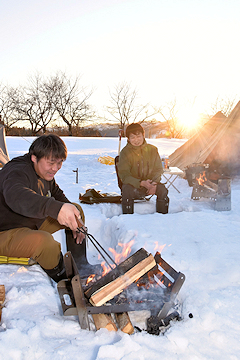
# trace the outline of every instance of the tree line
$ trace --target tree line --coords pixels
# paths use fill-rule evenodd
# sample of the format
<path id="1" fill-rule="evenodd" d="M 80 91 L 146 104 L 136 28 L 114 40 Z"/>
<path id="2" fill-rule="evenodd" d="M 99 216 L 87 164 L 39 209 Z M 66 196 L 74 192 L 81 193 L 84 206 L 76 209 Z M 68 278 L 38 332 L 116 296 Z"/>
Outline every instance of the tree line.
<path id="1" fill-rule="evenodd" d="M 6 135 L 12 127 L 20 124 L 24 125 L 31 130 L 31 135 L 36 135 L 41 132 L 45 133 L 48 126 L 59 120 L 60 120 L 67 126 L 69 135 L 72 135 L 73 127 L 79 127 L 80 123 L 88 120 L 94 118 L 94 112 L 88 102 L 92 92 L 80 87 L 78 75 L 75 79 L 69 78 L 64 72 L 59 72 L 54 75 L 46 78 L 44 78 L 41 74 L 37 74 L 29 78 L 27 85 L 16 87 L 5 85 L 0 85 L 0 109 L 1 119 L 5 126 Z"/>
<path id="2" fill-rule="evenodd" d="M 22 86 L 14 87 L 0 83 L 0 115 L 7 135 L 12 133 L 13 127 L 19 134 L 24 127 L 26 133 L 33 136 L 46 132 L 49 127 L 59 133 L 64 132 L 65 135 L 84 136 L 83 126 L 89 121 L 93 122 L 100 119 L 90 102 L 90 98 L 94 91 L 80 85 L 80 75 L 74 78 L 70 77 L 64 72 L 59 71 L 49 77 L 45 77 L 41 74 L 37 73 L 29 78 L 26 85 Z M 160 115 L 165 123 L 166 129 L 170 137 L 177 138 L 181 138 L 186 130 L 183 124 L 178 123 L 178 105 L 176 99 L 160 107 L 154 107 L 149 104 L 140 105 L 136 102 L 138 94 L 136 89 L 132 89 L 128 83 L 124 82 L 116 85 L 109 95 L 109 105 L 104 108 L 107 114 L 102 120 L 113 121 L 117 123 L 119 128 L 123 130 L 129 123 L 136 122 L 142 123 L 147 120 L 152 119 L 157 115 Z M 226 116 L 230 112 L 234 104 L 235 100 L 221 100 L 217 98 L 216 103 L 211 105 L 213 111 L 222 111 Z M 65 129 L 63 130 L 59 123 L 64 124 Z"/>

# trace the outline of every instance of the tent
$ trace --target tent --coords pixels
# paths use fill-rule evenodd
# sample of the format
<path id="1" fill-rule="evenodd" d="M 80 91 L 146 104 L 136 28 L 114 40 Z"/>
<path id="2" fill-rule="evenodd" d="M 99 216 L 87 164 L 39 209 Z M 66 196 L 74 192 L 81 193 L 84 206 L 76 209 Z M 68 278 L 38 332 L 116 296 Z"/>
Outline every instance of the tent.
<path id="1" fill-rule="evenodd" d="M 2 167 L 10 160 L 7 149 L 5 139 L 5 133 L 4 126 L 0 124 L 0 167 Z"/>
<path id="2" fill-rule="evenodd" d="M 240 100 L 228 117 L 224 116 L 220 111 L 216 114 L 193 136 L 179 148 L 169 156 L 170 165 L 180 168 L 183 171 L 194 164 L 209 164 L 212 171 L 216 171 L 224 175 L 233 175 L 240 174 Z"/>

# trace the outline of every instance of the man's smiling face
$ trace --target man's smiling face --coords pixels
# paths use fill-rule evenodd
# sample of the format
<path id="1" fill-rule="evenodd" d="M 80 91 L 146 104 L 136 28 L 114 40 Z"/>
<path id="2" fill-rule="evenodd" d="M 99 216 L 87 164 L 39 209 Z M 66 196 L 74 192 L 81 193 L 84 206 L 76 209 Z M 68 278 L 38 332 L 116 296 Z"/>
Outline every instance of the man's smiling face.
<path id="1" fill-rule="evenodd" d="M 136 146 L 140 146 L 142 145 L 144 141 L 144 137 L 142 133 L 143 132 L 138 131 L 134 133 L 130 133 L 129 138 L 129 143 L 130 141 L 131 145 Z"/>
<path id="2" fill-rule="evenodd" d="M 34 168 L 36 172 L 39 177 L 45 180 L 50 181 L 54 178 L 55 174 L 61 169 L 63 161 L 63 159 L 54 159 L 50 156 L 49 158 L 44 157 L 38 160 L 37 159 L 36 155 L 31 155 L 31 159 L 34 165 Z"/>

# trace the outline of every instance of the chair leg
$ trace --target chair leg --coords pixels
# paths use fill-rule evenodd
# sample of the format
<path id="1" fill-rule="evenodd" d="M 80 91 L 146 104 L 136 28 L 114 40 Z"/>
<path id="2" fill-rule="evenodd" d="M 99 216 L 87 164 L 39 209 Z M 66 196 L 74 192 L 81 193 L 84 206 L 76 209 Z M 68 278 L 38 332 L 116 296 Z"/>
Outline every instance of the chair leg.
<path id="1" fill-rule="evenodd" d="M 158 200 L 157 198 L 156 203 L 156 212 L 164 214 L 167 214 L 168 213 L 169 203 L 169 198 L 167 197 L 163 200 Z"/>
<path id="2" fill-rule="evenodd" d="M 123 214 L 133 214 L 134 212 L 134 201 L 132 200 L 126 199 L 126 200 L 122 202 L 122 210 Z"/>

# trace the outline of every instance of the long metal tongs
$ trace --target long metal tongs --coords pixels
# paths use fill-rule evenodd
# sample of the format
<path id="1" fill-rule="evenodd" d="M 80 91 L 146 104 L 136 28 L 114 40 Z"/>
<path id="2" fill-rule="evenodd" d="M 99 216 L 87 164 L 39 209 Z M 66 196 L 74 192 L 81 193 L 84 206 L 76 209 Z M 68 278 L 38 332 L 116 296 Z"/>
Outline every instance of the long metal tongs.
<path id="1" fill-rule="evenodd" d="M 117 267 L 117 265 L 115 261 L 113 259 L 106 251 L 101 245 L 94 237 L 94 236 L 88 233 L 87 228 L 86 229 L 82 226 L 83 227 L 77 227 L 77 233 L 83 233 L 88 238 L 99 253 L 109 266 L 112 270 L 116 267 Z M 105 255 L 107 255 L 107 256 L 110 260 L 115 266 L 115 267 L 112 266 L 106 258 Z"/>

